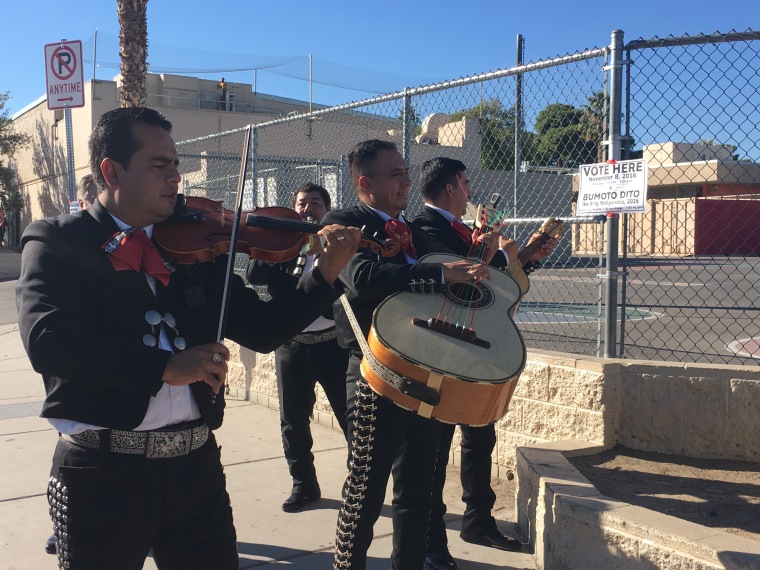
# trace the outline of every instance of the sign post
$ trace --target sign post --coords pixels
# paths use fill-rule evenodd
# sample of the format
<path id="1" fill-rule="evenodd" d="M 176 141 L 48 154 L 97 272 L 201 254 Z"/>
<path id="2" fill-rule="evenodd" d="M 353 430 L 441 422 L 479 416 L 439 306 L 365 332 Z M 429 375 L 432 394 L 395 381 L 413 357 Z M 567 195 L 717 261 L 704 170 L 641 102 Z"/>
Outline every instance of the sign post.
<path id="1" fill-rule="evenodd" d="M 70 204 L 76 200 L 74 173 L 73 134 L 70 108 L 84 106 L 84 84 L 82 62 L 82 45 L 80 40 L 71 41 L 61 40 L 61 42 L 45 45 L 45 51 L 47 107 L 51 110 L 64 109 L 66 134 L 68 179 L 67 185 Z"/>
<path id="2" fill-rule="evenodd" d="M 581 165 L 579 171 L 579 187 L 576 208 L 576 215 L 606 214 L 607 240 L 607 272 L 598 276 L 607 280 L 605 315 L 606 326 L 605 335 L 605 357 L 615 357 L 615 340 L 617 316 L 617 278 L 626 272 L 618 273 L 619 213 L 646 213 L 647 185 L 647 164 L 643 158 L 633 160 L 610 160 L 604 163 Z"/>

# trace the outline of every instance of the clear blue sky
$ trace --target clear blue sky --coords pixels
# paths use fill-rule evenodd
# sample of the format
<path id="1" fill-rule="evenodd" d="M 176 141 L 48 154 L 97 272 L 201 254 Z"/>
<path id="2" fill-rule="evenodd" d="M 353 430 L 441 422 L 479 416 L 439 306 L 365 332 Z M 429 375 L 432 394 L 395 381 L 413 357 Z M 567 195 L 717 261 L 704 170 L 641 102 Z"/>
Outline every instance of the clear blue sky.
<path id="1" fill-rule="evenodd" d="M 181 59 L 194 60 L 193 51 L 266 56 L 314 56 L 316 64 L 321 61 L 367 70 L 355 73 L 357 78 L 387 74 L 389 84 L 407 75 L 407 87 L 515 66 L 516 34 L 523 34 L 526 44 L 526 61 L 543 59 L 609 44 L 611 30 L 623 29 L 626 40 L 760 28 L 760 11 L 756 0 L 643 0 L 636 2 L 617 2 L 538 0 L 519 2 L 504 0 L 385 0 L 381 2 L 326 0 L 321 2 L 297 0 L 151 0 L 148 5 L 149 64 L 156 55 L 171 59 L 175 47 Z M 12 114 L 45 94 L 44 45 L 62 39 L 87 41 L 97 31 L 105 38 L 119 35 L 115 0 L 78 0 L 68 3 L 51 0 L 5 0 L 0 13 L 0 35 L 4 48 L 0 63 L 0 92 L 11 91 L 6 108 Z M 262 72 L 258 74 L 258 91 L 305 100 L 309 99 L 308 83 Z M 330 89 L 315 85 L 314 102 L 334 104 L 372 96 L 369 92 Z M 225 73 L 227 80 L 253 83 L 253 72 Z M 97 71 L 98 79 L 111 79 L 118 71 L 106 68 Z M 92 78 L 92 70 L 85 65 L 85 81 Z M 223 74 L 212 73 L 202 77 L 216 79 Z M 344 80 L 354 74 L 344 73 Z"/>

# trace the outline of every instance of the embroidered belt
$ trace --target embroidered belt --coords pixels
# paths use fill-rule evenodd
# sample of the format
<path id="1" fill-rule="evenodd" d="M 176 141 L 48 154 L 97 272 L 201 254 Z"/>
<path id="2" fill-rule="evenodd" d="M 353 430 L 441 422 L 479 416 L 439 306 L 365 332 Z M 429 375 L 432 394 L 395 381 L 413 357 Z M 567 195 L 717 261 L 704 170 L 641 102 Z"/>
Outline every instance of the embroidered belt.
<path id="1" fill-rule="evenodd" d="M 150 431 L 104 430 L 89 430 L 73 435 L 61 434 L 61 438 L 70 443 L 87 448 L 107 451 L 113 453 L 145 456 L 149 458 L 171 458 L 186 455 L 205 444 L 209 436 L 209 427 L 201 420 L 197 420 Z"/>
<path id="2" fill-rule="evenodd" d="M 332 340 L 337 338 L 337 333 L 335 327 L 320 331 L 299 333 L 292 338 L 292 340 L 301 344 L 316 344 Z"/>

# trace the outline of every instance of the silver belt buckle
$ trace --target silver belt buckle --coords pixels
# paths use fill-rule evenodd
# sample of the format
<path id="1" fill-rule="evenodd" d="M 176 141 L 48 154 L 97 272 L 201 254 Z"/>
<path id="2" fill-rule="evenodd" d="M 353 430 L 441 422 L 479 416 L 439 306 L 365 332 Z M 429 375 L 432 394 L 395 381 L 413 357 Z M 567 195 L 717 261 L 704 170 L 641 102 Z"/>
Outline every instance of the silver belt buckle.
<path id="1" fill-rule="evenodd" d="M 192 434 L 192 429 L 183 429 L 185 430 L 168 431 L 164 432 L 154 431 L 148 433 L 148 440 L 147 444 L 146 457 L 151 458 L 167 458 L 176 457 L 189 454 L 191 448 Z"/>

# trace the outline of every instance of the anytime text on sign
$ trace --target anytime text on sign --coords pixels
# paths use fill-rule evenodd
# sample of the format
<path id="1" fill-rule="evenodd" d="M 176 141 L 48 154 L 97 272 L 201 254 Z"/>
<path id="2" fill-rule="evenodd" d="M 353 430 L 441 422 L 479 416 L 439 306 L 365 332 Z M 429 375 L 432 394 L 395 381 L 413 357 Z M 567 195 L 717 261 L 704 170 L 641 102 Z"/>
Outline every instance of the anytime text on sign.
<path id="1" fill-rule="evenodd" d="M 647 167 L 645 159 L 635 160 L 619 161 L 611 164 L 605 163 L 584 165 L 580 165 L 580 181 L 576 211 L 576 215 L 591 214 L 646 212 L 647 178 Z"/>

